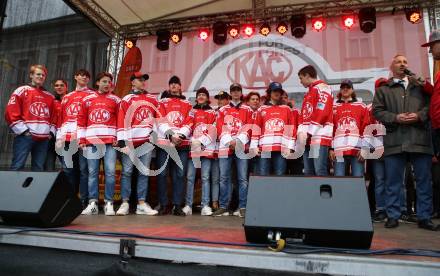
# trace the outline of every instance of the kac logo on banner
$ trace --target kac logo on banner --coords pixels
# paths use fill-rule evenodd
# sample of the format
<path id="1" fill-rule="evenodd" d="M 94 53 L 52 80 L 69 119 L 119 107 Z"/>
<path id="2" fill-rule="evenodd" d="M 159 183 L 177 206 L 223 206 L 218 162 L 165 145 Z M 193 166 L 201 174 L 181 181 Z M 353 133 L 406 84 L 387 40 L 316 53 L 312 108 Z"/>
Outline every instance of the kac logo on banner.
<path id="1" fill-rule="evenodd" d="M 227 69 L 228 78 L 233 83 L 238 83 L 242 84 L 244 88 L 251 89 L 264 89 L 273 81 L 283 83 L 291 76 L 293 69 L 292 63 L 283 53 L 269 50 L 260 50 L 262 49 L 245 53 L 232 60 Z"/>

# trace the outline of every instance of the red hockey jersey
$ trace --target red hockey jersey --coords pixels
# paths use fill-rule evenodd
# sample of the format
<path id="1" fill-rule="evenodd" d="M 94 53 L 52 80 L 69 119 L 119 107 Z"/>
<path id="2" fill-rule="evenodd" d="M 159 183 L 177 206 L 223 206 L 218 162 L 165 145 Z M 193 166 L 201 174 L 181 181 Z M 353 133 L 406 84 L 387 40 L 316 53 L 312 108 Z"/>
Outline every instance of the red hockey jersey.
<path id="1" fill-rule="evenodd" d="M 331 87 L 320 80 L 319 80 L 310 85 L 309 91 L 305 94 L 299 119 L 298 132 L 303 132 L 308 134 L 309 138 L 306 144 L 318 144 L 327 146 L 331 146 L 333 130 L 333 99 Z"/>
<path id="2" fill-rule="evenodd" d="M 121 101 L 118 112 L 117 135 L 117 141 L 131 141 L 135 147 L 150 141 L 150 136 L 153 130 L 158 107 L 158 102 L 156 98 L 145 91 L 138 93 L 131 93 L 125 96 Z"/>
<path id="3" fill-rule="evenodd" d="M 217 138 L 215 125 L 216 117 L 216 111 L 209 107 L 207 108 L 201 108 L 197 105 L 192 108 L 191 112 L 192 124 L 191 122 L 192 130 L 191 142 L 198 141 L 202 144 L 202 148 L 201 152 L 197 152 L 192 149 L 191 148 L 190 157 L 201 157 L 214 158 L 216 150 L 216 138 Z"/>
<path id="4" fill-rule="evenodd" d="M 42 88 L 38 88 L 27 85 L 18 88 L 13 92 L 6 107 L 5 116 L 6 121 L 11 129 L 15 134 L 19 135 L 27 131 L 31 133 L 34 140 L 44 140 L 49 138 L 51 133 L 56 136 L 56 117 L 54 114 L 54 100 L 55 98 L 51 93 L 46 91 Z"/>
<path id="5" fill-rule="evenodd" d="M 295 148 L 297 121 L 297 113 L 295 113 L 286 105 L 263 105 L 258 109 L 254 123 L 255 127 L 257 127 L 257 131 L 252 130 L 252 137 L 250 145 L 251 149 L 259 147 L 260 150 L 265 152 L 280 151 L 284 148 L 294 150 Z"/>
<path id="6" fill-rule="evenodd" d="M 220 108 L 216 122 L 217 131 L 219 143 L 218 148 L 218 152 L 219 156 L 224 156 L 232 154 L 233 150 L 229 149 L 229 144 L 232 140 L 236 139 L 240 140 L 242 144 L 246 145 L 250 140 L 250 138 L 253 120 L 252 119 L 252 115 L 253 111 L 250 107 L 241 103 L 235 107 L 232 102 L 228 105 L 226 105 Z"/>
<path id="7" fill-rule="evenodd" d="M 111 93 L 101 94 L 103 93 L 96 92 L 85 97 L 81 103 L 81 109 L 78 118 L 78 133 L 79 143 L 88 145 L 99 144 L 110 144 L 117 141 L 116 134 L 117 120 L 117 116 L 120 100 L 120 98 Z"/>
<path id="8" fill-rule="evenodd" d="M 57 126 L 58 128 L 57 135 L 57 139 L 63 139 L 68 142 L 72 141 L 77 139 L 77 133 L 78 129 L 77 124 L 78 116 L 81 109 L 81 103 L 84 98 L 92 93 L 97 92 L 87 87 L 79 90 L 73 91 L 64 96 L 61 102 L 61 111 Z"/>
<path id="9" fill-rule="evenodd" d="M 369 117 L 370 119 L 368 108 L 361 102 L 343 102 L 339 101 L 334 104 L 333 112 L 334 111 L 333 117 L 334 123 L 334 132 L 333 147 L 336 152 L 343 152 L 343 156 L 356 156 L 363 144 L 363 134 L 366 127 L 370 122 Z"/>
<path id="10" fill-rule="evenodd" d="M 185 138 L 179 146 L 180 147 L 189 146 L 190 142 L 189 137 L 191 133 L 191 124 L 192 120 L 190 112 L 192 108 L 191 103 L 185 99 L 174 97 L 162 99 L 159 103 L 159 114 L 157 114 L 158 143 L 159 145 L 168 146 L 172 145 L 171 141 L 168 139 L 167 134 L 171 132 L 181 134 L 185 136 Z"/>

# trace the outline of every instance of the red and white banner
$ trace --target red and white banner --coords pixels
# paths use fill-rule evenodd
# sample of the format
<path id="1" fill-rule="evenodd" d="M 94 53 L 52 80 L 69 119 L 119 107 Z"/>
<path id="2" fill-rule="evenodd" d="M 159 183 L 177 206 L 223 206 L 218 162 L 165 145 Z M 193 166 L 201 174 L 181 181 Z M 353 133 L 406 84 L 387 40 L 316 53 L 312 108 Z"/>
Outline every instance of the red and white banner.
<path id="1" fill-rule="evenodd" d="M 206 41 L 201 41 L 195 33 L 186 33 L 181 42 L 175 46 L 171 41 L 169 51 L 159 51 L 156 47 L 156 37 L 146 37 L 137 41 L 137 46 L 140 50 L 142 60 L 141 71 L 149 74 L 148 91 L 155 93 L 159 93 L 168 88 L 168 80 L 173 75 L 180 76 L 182 83 L 182 88 L 190 99 L 195 95 L 194 91 L 203 86 L 207 88 L 213 96 L 221 90 L 228 91 L 230 83 L 237 82 L 243 85 L 245 94 L 253 89 L 263 94 L 270 81 L 280 81 L 291 98 L 295 99 L 299 105 L 302 100 L 302 95 L 306 90 L 299 82 L 297 74 L 298 70 L 308 64 L 314 65 L 318 70 L 319 77 L 332 85 L 334 91 L 338 91 L 341 80 L 350 78 L 354 83 L 354 88 L 360 98 L 367 102 L 371 101 L 374 90 L 374 81 L 380 77 L 389 77 L 389 65 L 394 55 L 401 54 L 407 56 L 410 70 L 429 78 L 428 51 L 420 46 L 426 39 L 424 24 L 410 24 L 403 14 L 377 16 L 377 28 L 371 33 L 363 33 L 359 28 L 358 21 L 351 31 L 342 28 L 340 18 L 328 18 L 326 30 L 319 32 L 313 31 L 308 20 L 307 32 L 301 40 L 291 36 L 290 30 L 283 36 L 275 32 L 275 26 L 272 26 L 272 32 L 267 38 L 257 33 L 248 40 L 242 37 L 234 39 L 229 36 L 225 45 L 215 45 L 210 36 Z M 121 96 L 129 91 L 129 86 L 126 92 L 120 92 Z M 122 74 L 126 71 L 120 69 Z"/>

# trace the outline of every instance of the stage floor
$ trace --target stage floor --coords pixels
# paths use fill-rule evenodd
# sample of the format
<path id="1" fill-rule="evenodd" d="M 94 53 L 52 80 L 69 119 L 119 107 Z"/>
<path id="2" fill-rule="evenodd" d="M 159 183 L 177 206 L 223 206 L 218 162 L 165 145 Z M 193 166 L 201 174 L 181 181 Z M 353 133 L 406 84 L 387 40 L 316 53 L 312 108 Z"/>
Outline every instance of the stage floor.
<path id="1" fill-rule="evenodd" d="M 151 259 L 167 260 L 175 262 L 203 263 L 224 266 L 248 267 L 260 269 L 301 272 L 350 275 L 380 275 L 385 270 L 388 276 L 395 275 L 440 275 L 440 258 L 390 255 L 372 256 L 343 255 L 330 253 L 324 254 L 289 254 L 282 252 L 273 252 L 264 247 L 258 248 L 234 245 L 206 244 L 147 239 L 137 239 L 136 244 L 136 256 Z M 93 216 L 80 216 L 70 225 L 61 229 L 94 232 L 114 232 L 135 234 L 165 238 L 195 239 L 208 241 L 245 244 L 246 240 L 243 227 L 244 219 L 232 216 L 226 217 L 204 217 L 197 214 L 185 217 L 179 217 L 170 215 L 162 216 L 142 216 L 138 215 L 118 216 L 105 216 L 101 214 Z M 44 247 L 118 255 L 120 237 L 105 237 L 39 232 L 14 235 L 0 235 L 0 243 Z M 397 229 L 385 229 L 383 223 L 376 223 L 372 247 L 371 249 L 390 249 L 394 248 L 440 250 L 440 243 L 439 232 L 435 232 L 419 229 L 416 224 L 401 223 Z M 0 232 L 10 232 L 11 228 L 0 225 Z M 434 223 L 440 223 L 438 219 Z"/>
<path id="2" fill-rule="evenodd" d="M 96 216 L 79 216 L 71 225 L 63 228 L 69 229 L 100 232 L 121 232 L 167 238 L 182 238 L 197 239 L 217 242 L 240 243 L 246 243 L 245 235 L 243 225 L 245 219 L 233 216 L 219 217 L 200 216 L 198 213 L 191 216 L 181 217 L 171 215 L 161 216 L 142 216 L 138 215 L 118 216 L 106 216 L 101 214 Z M 388 229 L 384 227 L 384 223 L 374 223 L 374 235 L 371 249 L 378 250 L 396 248 L 406 248 L 436 250 L 440 250 L 440 232 L 435 232 L 419 229 L 416 224 L 410 223 L 400 223 L 399 227 L 395 229 Z M 384 258 L 392 258 L 440 262 L 440 258 L 419 257 L 405 256 L 380 256 Z M 437 218 L 434 222 L 438 224 L 440 220 Z M 226 247 L 236 247 L 234 246 L 222 245 Z"/>

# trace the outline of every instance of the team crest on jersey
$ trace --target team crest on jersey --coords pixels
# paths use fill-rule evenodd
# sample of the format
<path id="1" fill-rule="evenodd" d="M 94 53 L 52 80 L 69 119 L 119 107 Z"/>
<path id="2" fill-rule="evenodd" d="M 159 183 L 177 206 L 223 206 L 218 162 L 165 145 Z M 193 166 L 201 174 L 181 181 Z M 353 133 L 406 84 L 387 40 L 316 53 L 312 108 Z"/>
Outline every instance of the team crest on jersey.
<path id="1" fill-rule="evenodd" d="M 338 126 L 344 126 L 357 127 L 357 124 L 355 119 L 349 116 L 345 116 L 341 118 L 340 118 L 338 122 Z"/>
<path id="2" fill-rule="evenodd" d="M 148 108 L 144 106 L 144 107 L 139 108 L 136 113 L 135 117 L 137 121 L 143 121 L 149 119 L 151 116 L 151 112 Z"/>
<path id="3" fill-rule="evenodd" d="M 96 109 L 92 111 L 89 115 L 89 120 L 94 123 L 101 124 L 106 122 L 110 120 L 110 112 L 104 109 L 100 108 L 101 109 Z"/>
<path id="4" fill-rule="evenodd" d="M 81 104 L 80 102 L 76 102 L 69 105 L 66 110 L 67 116 L 77 116 L 79 113 L 81 109 Z"/>
<path id="5" fill-rule="evenodd" d="M 265 129 L 269 131 L 277 132 L 283 130 L 284 126 L 284 121 L 278 118 L 268 120 L 265 124 Z"/>
<path id="6" fill-rule="evenodd" d="M 30 113 L 37 117 L 44 118 L 49 118 L 50 116 L 49 108 L 47 104 L 43 102 L 34 102 L 36 103 L 32 103 L 29 108 Z"/>
<path id="7" fill-rule="evenodd" d="M 183 115 L 178 111 L 171 111 L 173 112 L 169 112 L 166 117 L 169 123 L 170 121 L 174 126 L 179 125 L 183 122 Z"/>
<path id="8" fill-rule="evenodd" d="M 230 130 L 235 129 L 240 129 L 242 127 L 243 123 L 239 118 L 234 117 L 230 115 L 226 115 L 228 116 L 225 116 L 225 122 L 227 126 Z"/>
<path id="9" fill-rule="evenodd" d="M 304 107 L 302 115 L 304 119 L 308 119 L 312 114 L 313 113 L 313 109 L 312 105 L 308 102 L 306 102 Z"/>

